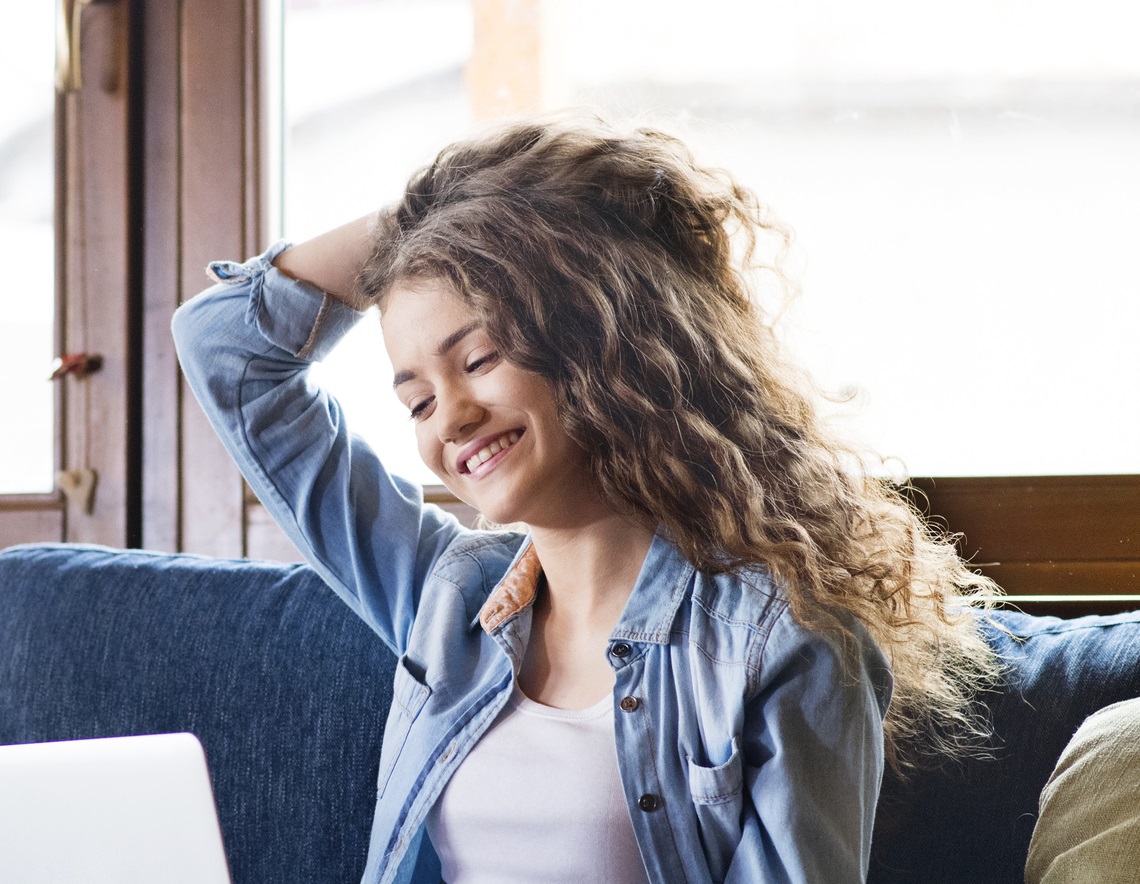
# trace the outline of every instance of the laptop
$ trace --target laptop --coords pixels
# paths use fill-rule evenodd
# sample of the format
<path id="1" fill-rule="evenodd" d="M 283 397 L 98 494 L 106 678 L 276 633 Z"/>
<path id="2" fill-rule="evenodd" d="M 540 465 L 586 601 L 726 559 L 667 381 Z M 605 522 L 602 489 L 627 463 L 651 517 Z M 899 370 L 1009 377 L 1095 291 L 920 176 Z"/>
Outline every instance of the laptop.
<path id="1" fill-rule="evenodd" d="M 0 881 L 24 884 L 151 884 L 163 881 L 190 884 L 231 884 L 203 749 L 192 734 L 157 735 L 0 746 Z"/>

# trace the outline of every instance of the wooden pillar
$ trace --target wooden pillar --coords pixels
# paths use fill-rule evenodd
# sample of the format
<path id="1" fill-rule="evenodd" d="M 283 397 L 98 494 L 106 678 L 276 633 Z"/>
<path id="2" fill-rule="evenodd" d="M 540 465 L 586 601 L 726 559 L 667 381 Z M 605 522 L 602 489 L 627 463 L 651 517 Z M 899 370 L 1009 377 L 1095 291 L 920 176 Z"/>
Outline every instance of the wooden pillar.
<path id="1" fill-rule="evenodd" d="M 558 106 L 564 101 L 565 89 L 559 70 L 557 48 L 553 38 L 557 6 L 554 0 L 472 0 L 475 35 L 474 50 L 467 69 L 467 79 L 473 118 L 484 119 L 535 112 Z"/>

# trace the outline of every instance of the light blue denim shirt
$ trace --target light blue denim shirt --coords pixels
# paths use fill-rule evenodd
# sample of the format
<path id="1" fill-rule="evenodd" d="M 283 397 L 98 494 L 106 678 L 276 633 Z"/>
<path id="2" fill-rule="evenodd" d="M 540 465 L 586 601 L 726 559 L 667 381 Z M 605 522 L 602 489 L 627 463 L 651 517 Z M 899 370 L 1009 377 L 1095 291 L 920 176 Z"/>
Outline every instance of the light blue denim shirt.
<path id="1" fill-rule="evenodd" d="M 337 301 L 278 273 L 270 264 L 283 244 L 244 264 L 221 262 L 210 266 L 220 283 L 184 305 L 173 320 L 179 358 L 196 396 L 257 495 L 318 572 L 398 656 L 391 710 L 384 736 L 365 882 L 439 881 L 439 865 L 425 835 L 425 820 L 450 777 L 508 701 L 527 643 L 539 564 L 529 540 L 518 533 L 470 531 L 436 507 L 424 504 L 420 487 L 387 473 L 370 447 L 351 433 L 339 404 L 307 373 L 361 316 Z M 614 731 L 621 782 L 646 873 L 653 882 L 854 882 L 866 879 L 874 814 L 883 767 L 883 721 L 892 685 L 888 663 L 860 627 L 844 652 L 833 638 L 798 626 L 781 591 L 761 569 L 746 575 L 711 575 L 695 570 L 666 538 L 656 537 L 606 651 L 614 674 Z M 509 834 L 487 850 L 510 850 Z"/>

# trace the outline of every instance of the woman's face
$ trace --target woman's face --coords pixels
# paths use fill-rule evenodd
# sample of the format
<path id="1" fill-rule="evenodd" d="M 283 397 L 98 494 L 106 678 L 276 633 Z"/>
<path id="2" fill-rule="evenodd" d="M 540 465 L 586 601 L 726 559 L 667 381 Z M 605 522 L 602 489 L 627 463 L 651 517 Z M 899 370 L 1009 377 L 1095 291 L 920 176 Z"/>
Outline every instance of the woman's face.
<path id="1" fill-rule="evenodd" d="M 553 527 L 576 522 L 599 505 L 593 480 L 586 469 L 584 451 L 567 435 L 558 419 L 552 386 L 548 381 L 509 362 L 510 354 L 499 353 L 485 329 L 445 281 L 419 280 L 393 287 L 385 301 L 382 322 L 384 340 L 395 371 L 394 390 L 414 420 L 420 457 L 451 492 L 497 523 L 524 522 L 534 527 Z"/>

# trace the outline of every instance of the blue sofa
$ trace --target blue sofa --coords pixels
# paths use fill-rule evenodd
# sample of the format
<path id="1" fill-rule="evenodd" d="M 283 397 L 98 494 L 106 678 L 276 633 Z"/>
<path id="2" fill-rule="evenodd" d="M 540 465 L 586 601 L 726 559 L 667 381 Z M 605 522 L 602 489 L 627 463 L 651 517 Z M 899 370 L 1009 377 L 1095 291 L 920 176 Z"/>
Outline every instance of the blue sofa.
<path id="1" fill-rule="evenodd" d="M 36 544 L 0 551 L 0 744 L 190 730 L 201 738 L 209 763 L 234 882 L 356 882 L 362 873 L 375 795 L 375 778 L 394 660 L 388 649 L 305 566 L 218 559 L 58 544 Z M 997 736 L 990 757 L 953 763 L 902 782 L 888 776 L 880 803 L 871 881 L 1020 882 L 1039 792 L 1064 745 L 1086 715 L 1111 702 L 1140 694 L 1140 614 L 1061 620 L 1000 611 L 985 628 L 1009 664 L 1004 686 L 986 698 Z"/>

